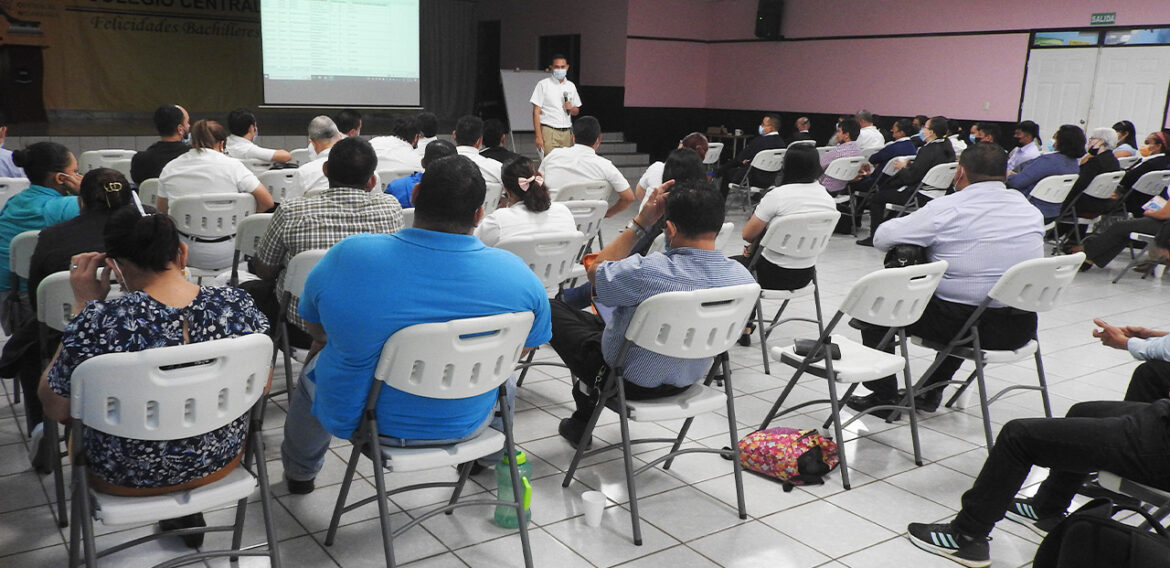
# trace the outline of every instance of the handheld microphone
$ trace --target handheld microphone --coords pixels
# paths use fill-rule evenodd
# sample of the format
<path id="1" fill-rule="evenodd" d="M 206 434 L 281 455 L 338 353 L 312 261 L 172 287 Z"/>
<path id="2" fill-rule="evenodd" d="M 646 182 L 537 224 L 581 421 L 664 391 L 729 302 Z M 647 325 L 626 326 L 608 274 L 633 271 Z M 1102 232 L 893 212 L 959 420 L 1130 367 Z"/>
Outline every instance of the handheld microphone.
<path id="1" fill-rule="evenodd" d="M 563 92 L 563 102 L 569 102 L 570 98 L 567 92 Z M 570 109 L 566 108 L 565 111 L 566 115 L 571 115 Z"/>

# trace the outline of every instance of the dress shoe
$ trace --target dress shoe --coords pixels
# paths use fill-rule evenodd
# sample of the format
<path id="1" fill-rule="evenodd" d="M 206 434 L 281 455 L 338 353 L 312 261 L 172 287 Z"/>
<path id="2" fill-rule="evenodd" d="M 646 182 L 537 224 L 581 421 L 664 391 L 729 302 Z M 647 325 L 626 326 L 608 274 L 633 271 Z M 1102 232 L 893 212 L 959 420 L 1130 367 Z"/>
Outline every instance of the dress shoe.
<path id="1" fill-rule="evenodd" d="M 856 240 L 854 244 L 860 245 L 858 246 L 872 247 L 874 246 L 872 237 L 866 237 L 868 238 Z"/>
<path id="2" fill-rule="evenodd" d="M 845 401 L 845 405 L 852 410 L 859 412 L 865 411 L 877 406 L 888 405 L 896 405 L 900 403 L 900 399 L 883 397 L 875 392 L 865 396 L 851 396 Z M 892 412 L 889 408 L 872 412 L 870 414 L 876 417 L 884 419 L 888 418 Z"/>
<path id="3" fill-rule="evenodd" d="M 577 449 L 585 435 L 586 423 L 570 418 L 565 418 L 560 421 L 558 428 L 558 432 L 560 436 L 567 440 L 571 447 Z M 585 449 L 590 449 L 592 440 L 591 438 L 585 441 Z"/>
<path id="4" fill-rule="evenodd" d="M 168 519 L 159 521 L 159 526 L 162 531 L 167 531 L 190 528 L 200 528 L 208 526 L 201 512 L 174 519 Z M 188 548 L 196 549 L 203 545 L 205 535 L 201 533 L 199 534 L 187 534 L 180 537 Z"/>

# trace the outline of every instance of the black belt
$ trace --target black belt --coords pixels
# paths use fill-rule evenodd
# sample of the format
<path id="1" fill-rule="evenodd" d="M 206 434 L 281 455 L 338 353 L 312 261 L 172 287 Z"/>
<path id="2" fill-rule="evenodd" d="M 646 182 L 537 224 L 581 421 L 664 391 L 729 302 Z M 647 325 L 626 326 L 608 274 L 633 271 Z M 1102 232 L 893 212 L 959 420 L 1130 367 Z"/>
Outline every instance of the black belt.
<path id="1" fill-rule="evenodd" d="M 541 126 L 547 128 L 558 131 L 568 131 L 572 129 L 570 128 L 559 128 L 550 126 L 542 123 Z"/>
<path id="2" fill-rule="evenodd" d="M 180 235 L 194 242 L 203 243 L 218 243 L 228 241 L 234 239 L 234 235 L 225 236 L 216 238 L 205 238 L 197 236 L 185 234 L 186 233 L 179 232 Z"/>

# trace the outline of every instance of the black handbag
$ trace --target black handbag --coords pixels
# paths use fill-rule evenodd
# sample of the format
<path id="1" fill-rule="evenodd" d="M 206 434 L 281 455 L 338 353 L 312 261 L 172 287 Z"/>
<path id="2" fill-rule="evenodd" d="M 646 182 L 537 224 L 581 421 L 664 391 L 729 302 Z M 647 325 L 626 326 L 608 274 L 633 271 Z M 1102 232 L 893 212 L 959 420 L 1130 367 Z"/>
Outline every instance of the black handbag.
<path id="1" fill-rule="evenodd" d="M 1126 506 L 1115 505 L 1109 498 L 1098 498 L 1090 501 L 1071 514 L 1047 534 L 1039 547 L 1032 568 L 1170 568 L 1170 535 L 1146 511 Z M 1138 513 L 1148 521 L 1153 531 L 1131 526 L 1113 519 L 1119 511 L 1132 511 Z"/>

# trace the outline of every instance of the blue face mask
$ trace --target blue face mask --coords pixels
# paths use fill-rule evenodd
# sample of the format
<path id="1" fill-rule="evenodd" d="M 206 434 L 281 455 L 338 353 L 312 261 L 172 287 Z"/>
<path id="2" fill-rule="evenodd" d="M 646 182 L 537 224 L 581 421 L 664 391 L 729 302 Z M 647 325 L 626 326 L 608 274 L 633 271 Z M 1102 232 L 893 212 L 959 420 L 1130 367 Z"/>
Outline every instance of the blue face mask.
<path id="1" fill-rule="evenodd" d="M 978 142 L 974 134 L 969 134 L 968 139 L 969 137 L 969 141 L 973 144 Z"/>
<path id="2" fill-rule="evenodd" d="M 764 135 L 764 129 L 763 125 L 759 125 L 758 128 L 758 134 L 760 135 Z"/>
<path id="3" fill-rule="evenodd" d="M 559 81 L 565 79 L 567 75 L 567 69 L 553 69 L 552 74 L 553 78 Z"/>

